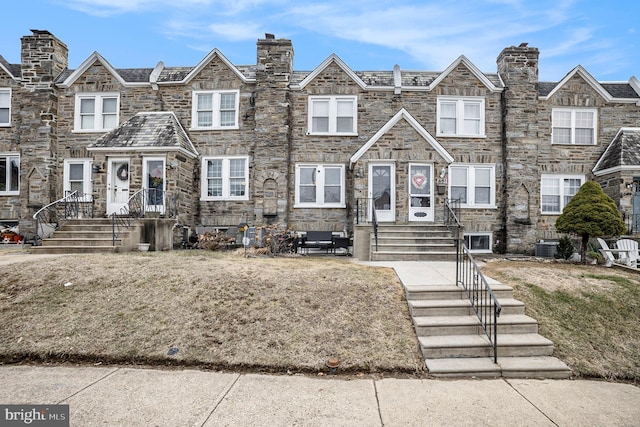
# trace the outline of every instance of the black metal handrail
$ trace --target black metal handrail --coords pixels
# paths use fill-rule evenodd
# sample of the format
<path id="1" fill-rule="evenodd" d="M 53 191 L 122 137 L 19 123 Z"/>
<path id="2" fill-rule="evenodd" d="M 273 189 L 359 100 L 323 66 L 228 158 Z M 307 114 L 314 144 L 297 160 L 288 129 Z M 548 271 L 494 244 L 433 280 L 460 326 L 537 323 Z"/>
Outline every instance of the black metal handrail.
<path id="1" fill-rule="evenodd" d="M 116 242 L 122 231 L 131 227 L 138 219 L 146 217 L 149 213 L 161 216 L 165 218 L 174 218 L 177 216 L 178 204 L 178 197 L 176 193 L 172 198 L 169 192 L 157 189 L 142 189 L 133 193 L 129 198 L 126 204 L 117 212 L 112 213 L 110 216 L 112 221 L 112 245 L 115 246 Z"/>
<path id="2" fill-rule="evenodd" d="M 375 247 L 377 252 L 378 246 L 378 223 L 376 210 L 374 202 L 372 198 L 358 198 L 356 201 L 356 224 L 371 222 L 372 228 L 373 228 Z M 371 212 L 370 221 L 368 221 L 369 216 L 369 212 Z"/>
<path id="3" fill-rule="evenodd" d="M 52 232 L 59 229 L 70 219 L 76 219 L 84 216 L 92 218 L 94 213 L 94 199 L 92 194 L 81 194 L 77 191 L 73 191 L 62 198 L 50 203 L 37 211 L 33 216 L 35 223 L 35 232 L 34 245 L 40 245 L 42 240 L 45 236 L 45 226 L 49 226 L 49 231 Z"/>
<path id="4" fill-rule="evenodd" d="M 457 285 L 461 285 L 465 290 L 473 308 L 492 347 L 494 363 L 497 363 L 498 352 L 497 349 L 497 321 L 501 311 L 501 306 L 494 293 L 465 244 L 464 243 L 459 246 L 460 257 L 456 264 Z"/>

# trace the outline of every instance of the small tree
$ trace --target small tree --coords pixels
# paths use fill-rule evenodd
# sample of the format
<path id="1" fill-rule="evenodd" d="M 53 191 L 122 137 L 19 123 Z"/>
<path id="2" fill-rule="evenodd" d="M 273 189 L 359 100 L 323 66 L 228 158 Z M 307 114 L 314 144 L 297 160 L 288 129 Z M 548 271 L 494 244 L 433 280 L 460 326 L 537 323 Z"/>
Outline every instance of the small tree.
<path id="1" fill-rule="evenodd" d="M 585 255 L 590 237 L 617 236 L 625 232 L 626 228 L 621 215 L 612 199 L 606 195 L 598 183 L 590 181 L 585 183 L 567 204 L 558 218 L 555 225 L 558 232 L 565 233 L 573 233 L 581 237 L 581 260 L 586 263 Z"/>
<path id="2" fill-rule="evenodd" d="M 567 260 L 572 257 L 575 249 L 572 240 L 568 236 L 564 236 L 558 240 L 559 242 L 555 256 L 554 258 Z"/>

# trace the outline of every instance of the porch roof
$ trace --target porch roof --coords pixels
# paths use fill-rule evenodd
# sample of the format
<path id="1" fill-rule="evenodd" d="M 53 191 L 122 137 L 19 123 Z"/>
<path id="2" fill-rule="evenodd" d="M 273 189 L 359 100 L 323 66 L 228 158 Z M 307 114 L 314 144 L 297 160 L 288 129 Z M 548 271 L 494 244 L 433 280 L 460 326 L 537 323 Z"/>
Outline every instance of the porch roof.
<path id="1" fill-rule="evenodd" d="M 626 169 L 640 170 L 640 128 L 621 128 L 615 137 L 609 145 L 594 167 L 593 172 L 597 177 L 611 172 Z"/>
<path id="2" fill-rule="evenodd" d="M 133 151 L 137 150 L 154 151 L 179 151 L 192 158 L 198 157 L 198 153 L 174 113 L 170 112 L 146 113 L 139 113 L 113 130 L 105 134 L 89 145 L 88 150 L 115 151 Z"/>

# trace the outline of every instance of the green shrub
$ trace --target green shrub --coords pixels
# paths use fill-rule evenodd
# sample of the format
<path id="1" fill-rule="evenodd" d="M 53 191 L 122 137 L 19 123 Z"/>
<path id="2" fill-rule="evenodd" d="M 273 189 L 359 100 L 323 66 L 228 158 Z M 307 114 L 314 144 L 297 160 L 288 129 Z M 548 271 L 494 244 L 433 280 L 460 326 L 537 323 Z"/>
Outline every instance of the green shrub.
<path id="1" fill-rule="evenodd" d="M 575 250 L 572 240 L 568 236 L 564 236 L 560 238 L 555 257 L 559 259 L 563 259 L 567 260 L 572 257 Z"/>

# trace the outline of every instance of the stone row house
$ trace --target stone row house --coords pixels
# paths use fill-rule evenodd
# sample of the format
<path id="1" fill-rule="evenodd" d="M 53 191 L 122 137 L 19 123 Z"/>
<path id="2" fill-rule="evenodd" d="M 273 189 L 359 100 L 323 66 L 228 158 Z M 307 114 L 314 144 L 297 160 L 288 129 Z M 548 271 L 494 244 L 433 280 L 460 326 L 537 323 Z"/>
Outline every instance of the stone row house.
<path id="1" fill-rule="evenodd" d="M 258 40 L 256 64 L 234 65 L 216 48 L 193 67 L 169 67 L 160 62 L 154 68 L 116 69 L 98 53 L 93 53 L 77 69 L 69 69 L 67 46 L 48 31 L 36 30 L 21 39 L 21 64 L 10 64 L 0 56 L 0 223 L 20 225 L 21 231 L 32 230 L 34 211 L 76 189 L 93 202 L 96 217 L 117 213 L 133 192 L 140 189 L 159 189 L 162 198 L 153 203 L 162 207 L 171 193 L 179 203 L 178 223 L 186 227 L 207 226 L 223 228 L 244 223 L 255 225 L 279 223 L 295 230 L 328 230 L 352 235 L 355 223 L 369 216 L 374 204 L 379 222 L 405 224 L 441 221 L 445 199 L 459 200 L 465 237 L 473 250 L 480 252 L 532 252 L 536 241 L 557 238 L 553 222 L 584 181 L 597 180 L 629 219 L 640 213 L 640 204 L 633 203 L 640 178 L 640 81 L 632 76 L 628 82 L 599 82 L 579 65 L 558 82 L 538 81 L 538 49 L 524 44 L 505 48 L 497 57 L 497 73 L 485 73 L 462 55 L 442 72 L 408 71 L 396 66 L 390 71 L 355 71 L 333 54 L 311 71 L 295 71 L 292 41 L 268 35 Z"/>

